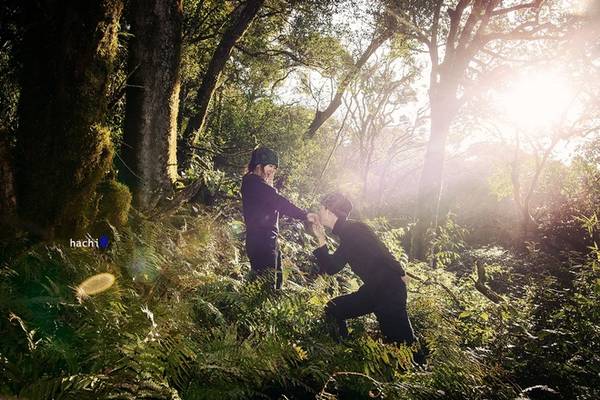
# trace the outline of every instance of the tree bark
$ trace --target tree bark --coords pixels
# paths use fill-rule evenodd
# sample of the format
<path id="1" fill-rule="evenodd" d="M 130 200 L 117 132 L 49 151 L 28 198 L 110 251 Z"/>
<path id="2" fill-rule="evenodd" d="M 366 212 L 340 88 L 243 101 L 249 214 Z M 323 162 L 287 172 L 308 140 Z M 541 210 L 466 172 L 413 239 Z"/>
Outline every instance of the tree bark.
<path id="1" fill-rule="evenodd" d="M 127 90 L 124 133 L 122 151 L 123 164 L 120 168 L 121 179 L 127 183 L 132 190 L 134 203 L 140 210 L 151 210 L 164 197 L 172 193 L 174 183 L 177 178 L 177 122 L 180 84 L 179 71 L 181 56 L 182 26 L 183 11 L 181 0 L 131 0 L 129 18 L 133 35 L 130 41 L 128 67 L 130 77 Z"/>
<path id="2" fill-rule="evenodd" d="M 247 0 L 244 6 L 240 7 L 233 12 L 230 18 L 230 22 L 212 56 L 197 94 L 196 99 L 196 112 L 189 120 L 185 129 L 180 147 L 183 155 L 183 163 L 181 167 L 184 170 L 190 167 L 195 152 L 194 147 L 197 143 L 200 133 L 204 127 L 209 106 L 211 100 L 222 72 L 227 62 L 230 58 L 232 49 L 238 41 L 242 38 L 263 5 L 265 0 Z"/>
<path id="3" fill-rule="evenodd" d="M 15 162 L 18 213 L 24 223 L 36 227 L 48 237 L 57 236 L 69 237 L 82 232 L 95 217 L 97 202 L 95 189 L 110 167 L 113 153 L 109 131 L 103 124 L 108 103 L 107 86 L 117 48 L 117 34 L 123 6 L 123 0 L 102 0 L 91 2 L 73 0 L 23 1 L 24 15 L 22 23 L 24 28 L 23 44 L 19 54 L 22 65 L 20 102 L 18 109 L 19 121 Z"/>
<path id="4" fill-rule="evenodd" d="M 8 131 L 0 129 L 0 231 L 0 239 L 6 231 L 8 231 L 16 212 L 16 200 L 14 184 L 14 174 L 8 138 Z"/>

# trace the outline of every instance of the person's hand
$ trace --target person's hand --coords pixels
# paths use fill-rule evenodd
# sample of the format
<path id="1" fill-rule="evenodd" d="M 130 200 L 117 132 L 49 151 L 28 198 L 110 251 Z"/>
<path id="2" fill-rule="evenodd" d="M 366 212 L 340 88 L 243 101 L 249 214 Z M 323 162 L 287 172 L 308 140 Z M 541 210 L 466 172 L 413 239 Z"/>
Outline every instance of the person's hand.
<path id="1" fill-rule="evenodd" d="M 307 219 L 311 224 L 320 223 L 319 217 L 318 214 L 314 213 L 307 213 Z"/>
<path id="2" fill-rule="evenodd" d="M 326 237 L 324 228 L 320 221 L 319 215 L 315 213 L 307 213 L 307 220 L 310 224 L 310 230 L 317 240 L 319 247 L 326 244 Z"/>
<path id="3" fill-rule="evenodd" d="M 409 278 L 407 274 L 406 274 L 400 278 L 402 279 L 402 280 L 405 284 L 406 285 L 408 286 L 409 280 Z"/>
<path id="4" fill-rule="evenodd" d="M 317 240 L 318 244 L 319 248 L 320 247 L 326 244 L 326 237 L 324 227 L 320 222 L 321 221 L 317 220 L 318 221 L 311 226 L 313 233 Z"/>

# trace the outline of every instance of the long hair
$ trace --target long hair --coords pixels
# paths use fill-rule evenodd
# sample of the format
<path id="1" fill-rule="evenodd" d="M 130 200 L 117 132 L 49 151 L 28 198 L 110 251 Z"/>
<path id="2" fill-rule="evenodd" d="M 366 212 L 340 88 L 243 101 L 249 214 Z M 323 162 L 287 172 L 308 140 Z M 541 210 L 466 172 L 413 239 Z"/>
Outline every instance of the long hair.
<path id="1" fill-rule="evenodd" d="M 249 162 L 246 167 L 246 174 L 253 173 L 255 171 L 257 164 L 255 164 L 251 162 Z"/>
<path id="2" fill-rule="evenodd" d="M 249 174 L 254 174 L 260 176 L 268 185 L 273 186 L 274 186 L 274 184 L 273 179 L 266 179 L 264 171 L 264 165 L 262 164 L 257 164 L 249 163 L 246 168 L 246 175 Z"/>

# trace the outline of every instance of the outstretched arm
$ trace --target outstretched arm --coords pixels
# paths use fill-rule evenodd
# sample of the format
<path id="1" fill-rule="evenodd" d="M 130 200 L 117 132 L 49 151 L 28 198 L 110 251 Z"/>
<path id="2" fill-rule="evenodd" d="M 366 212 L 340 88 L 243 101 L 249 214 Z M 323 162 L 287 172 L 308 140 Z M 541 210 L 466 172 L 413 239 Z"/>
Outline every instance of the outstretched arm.
<path id="1" fill-rule="evenodd" d="M 297 219 L 302 220 L 306 220 L 307 216 L 307 212 L 299 208 L 289 201 L 288 199 L 276 192 L 276 190 L 271 187 L 272 191 L 269 198 L 275 209 L 277 209 L 281 214 Z"/>
<path id="2" fill-rule="evenodd" d="M 248 180 L 246 191 L 246 195 L 255 196 L 268 204 L 282 214 L 296 219 L 303 220 L 307 220 L 307 212 L 301 209 L 296 206 L 283 196 L 278 193 L 276 189 L 266 183 L 259 177 Z"/>

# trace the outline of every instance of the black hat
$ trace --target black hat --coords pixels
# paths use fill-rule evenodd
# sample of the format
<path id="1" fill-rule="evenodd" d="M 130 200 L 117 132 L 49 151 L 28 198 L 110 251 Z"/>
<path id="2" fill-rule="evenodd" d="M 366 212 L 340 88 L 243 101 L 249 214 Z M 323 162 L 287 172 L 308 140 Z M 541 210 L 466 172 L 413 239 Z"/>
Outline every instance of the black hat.
<path id="1" fill-rule="evenodd" d="M 251 157 L 250 164 L 251 166 L 255 166 L 259 164 L 265 165 L 269 164 L 273 164 L 277 167 L 279 166 L 279 162 L 277 153 L 271 149 L 266 147 L 259 147 L 254 150 Z"/>
<path id="2" fill-rule="evenodd" d="M 322 199 L 321 203 L 322 205 L 336 215 L 338 218 L 347 219 L 353 207 L 352 203 L 347 197 L 342 194 L 338 192 L 334 192 L 329 194 Z"/>

